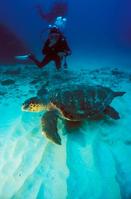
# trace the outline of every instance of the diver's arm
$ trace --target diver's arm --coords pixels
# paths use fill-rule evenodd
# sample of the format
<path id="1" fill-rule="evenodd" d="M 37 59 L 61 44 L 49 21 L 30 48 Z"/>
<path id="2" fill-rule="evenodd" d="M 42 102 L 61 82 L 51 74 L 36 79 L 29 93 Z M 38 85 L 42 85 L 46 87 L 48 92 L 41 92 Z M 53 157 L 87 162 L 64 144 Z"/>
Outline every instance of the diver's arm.
<path id="1" fill-rule="evenodd" d="M 66 56 L 71 55 L 71 51 L 67 42 L 65 38 L 63 38 L 61 42 L 61 52 L 65 53 Z"/>

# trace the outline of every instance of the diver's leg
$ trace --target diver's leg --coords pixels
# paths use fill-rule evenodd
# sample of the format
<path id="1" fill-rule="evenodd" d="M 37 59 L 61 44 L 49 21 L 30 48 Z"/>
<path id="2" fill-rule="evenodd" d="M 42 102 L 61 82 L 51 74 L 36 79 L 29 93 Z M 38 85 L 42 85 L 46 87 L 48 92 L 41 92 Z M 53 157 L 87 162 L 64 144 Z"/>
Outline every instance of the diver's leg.
<path id="1" fill-rule="evenodd" d="M 43 60 L 42 61 L 38 61 L 34 55 L 30 55 L 29 58 L 40 68 L 41 68 L 48 64 L 51 60 L 52 59 L 48 56 L 45 56 Z"/>
<path id="2" fill-rule="evenodd" d="M 61 58 L 61 57 L 57 55 L 55 55 L 53 59 L 55 63 L 56 68 L 58 71 L 61 67 L 61 61 L 62 63 Z"/>

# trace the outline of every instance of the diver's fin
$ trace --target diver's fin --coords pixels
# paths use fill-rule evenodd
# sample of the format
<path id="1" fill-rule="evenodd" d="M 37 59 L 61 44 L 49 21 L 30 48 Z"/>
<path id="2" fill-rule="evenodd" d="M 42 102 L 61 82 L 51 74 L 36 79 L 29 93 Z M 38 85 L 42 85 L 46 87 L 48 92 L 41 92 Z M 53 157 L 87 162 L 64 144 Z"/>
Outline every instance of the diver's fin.
<path id="1" fill-rule="evenodd" d="M 61 139 L 58 133 L 57 132 L 57 122 L 58 116 L 56 112 L 57 111 L 52 110 L 54 111 L 49 111 L 44 114 L 41 121 L 42 127 L 42 133 L 46 135 L 47 138 L 51 140 L 55 143 L 61 145 Z"/>
<path id="2" fill-rule="evenodd" d="M 26 55 L 21 55 L 15 56 L 15 59 L 19 60 L 24 61 L 28 60 L 31 54 L 24 54 Z"/>
<path id="3" fill-rule="evenodd" d="M 123 96 L 126 92 L 116 92 L 114 93 L 115 97 L 119 96 Z"/>
<path id="4" fill-rule="evenodd" d="M 119 113 L 112 107 L 111 106 L 107 106 L 104 111 L 105 114 L 116 120 L 119 119 L 120 119 Z"/>

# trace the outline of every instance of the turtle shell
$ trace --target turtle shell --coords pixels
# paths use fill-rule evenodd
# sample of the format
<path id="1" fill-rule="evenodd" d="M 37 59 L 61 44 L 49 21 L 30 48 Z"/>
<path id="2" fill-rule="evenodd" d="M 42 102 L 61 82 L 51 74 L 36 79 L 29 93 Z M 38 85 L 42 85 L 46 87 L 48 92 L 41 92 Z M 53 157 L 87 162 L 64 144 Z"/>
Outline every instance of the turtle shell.
<path id="1" fill-rule="evenodd" d="M 68 88 L 62 91 L 59 90 L 59 91 L 53 93 L 50 99 L 50 100 L 60 111 L 63 117 L 67 119 L 76 121 L 88 118 L 96 115 L 96 116 L 104 111 L 104 110 L 112 101 L 115 96 L 115 92 L 110 89 L 110 88 L 99 86 L 78 86 L 74 89 L 72 88 L 70 89 Z"/>

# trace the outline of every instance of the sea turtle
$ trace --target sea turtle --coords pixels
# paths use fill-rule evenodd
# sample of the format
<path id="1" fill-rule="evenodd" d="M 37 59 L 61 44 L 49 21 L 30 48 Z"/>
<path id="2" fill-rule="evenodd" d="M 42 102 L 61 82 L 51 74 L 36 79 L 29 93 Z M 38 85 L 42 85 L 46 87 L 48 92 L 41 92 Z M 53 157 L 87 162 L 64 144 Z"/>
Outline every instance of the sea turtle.
<path id="1" fill-rule="evenodd" d="M 44 94 L 40 94 L 25 101 L 22 106 L 22 110 L 24 111 L 35 112 L 46 111 L 42 117 L 41 121 L 42 129 L 42 133 L 46 135 L 47 138 L 60 145 L 61 143 L 61 139 L 57 131 L 57 119 L 60 118 L 71 121 L 79 121 L 90 118 L 90 119 L 100 114 L 107 115 L 114 119 L 118 119 L 120 118 L 118 112 L 112 107 L 110 105 L 113 99 L 118 96 L 122 96 L 125 92 L 115 92 L 110 89 L 110 88 L 97 85 L 95 86 L 81 86 L 77 85 L 79 86 L 72 86 L 62 90 L 63 89 L 57 89 L 47 93 L 46 93 L 44 88 L 43 90 Z"/>

